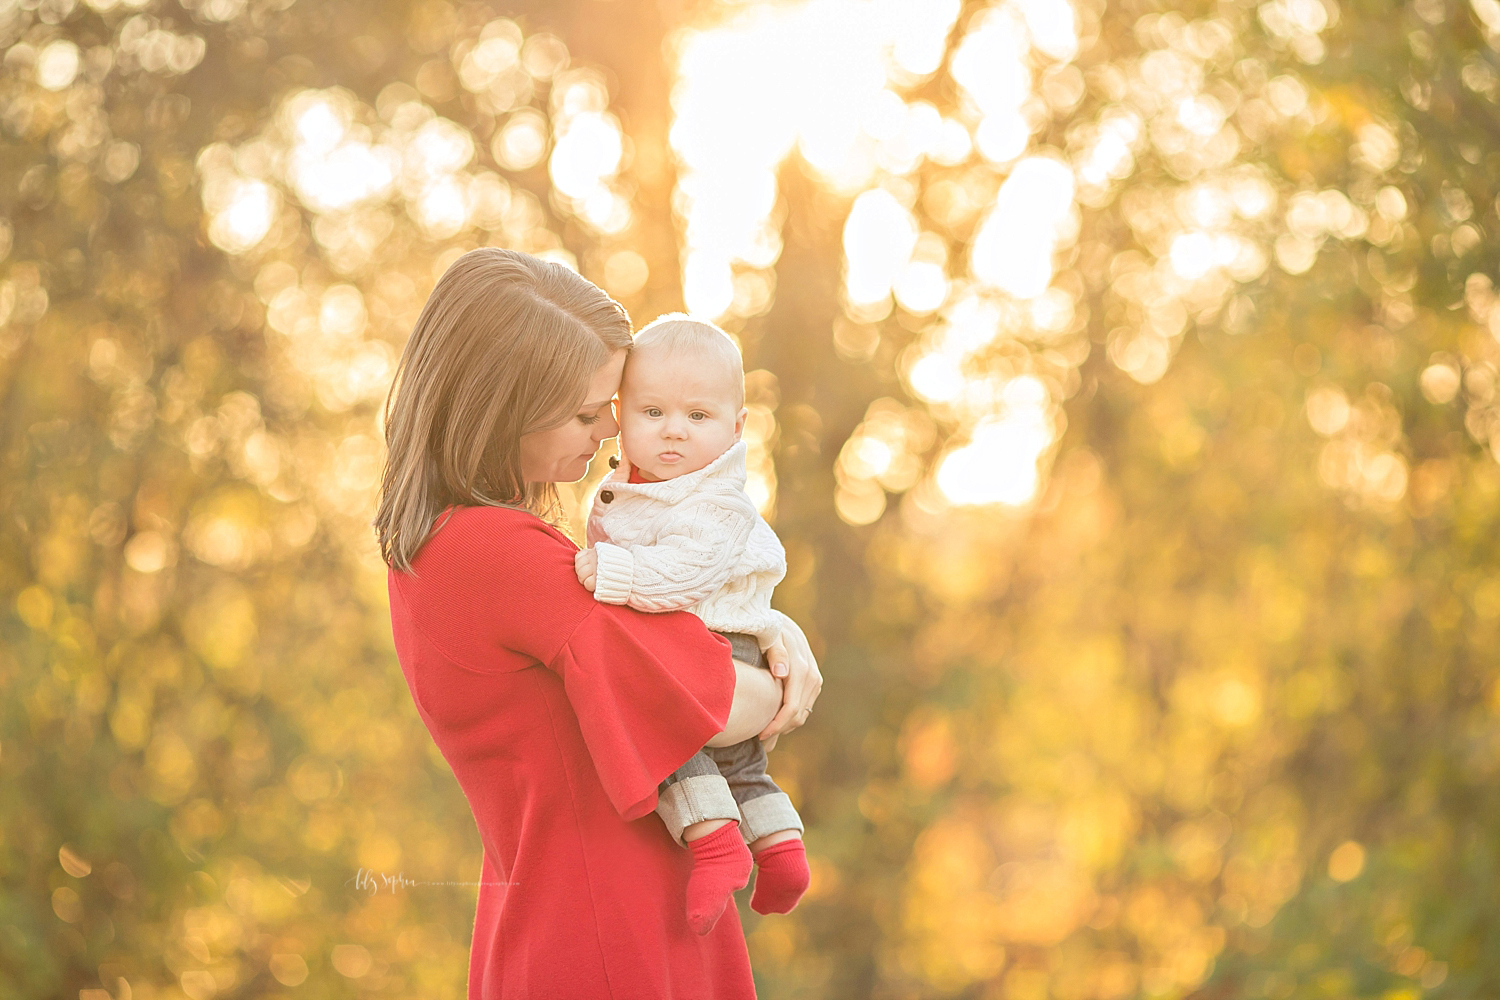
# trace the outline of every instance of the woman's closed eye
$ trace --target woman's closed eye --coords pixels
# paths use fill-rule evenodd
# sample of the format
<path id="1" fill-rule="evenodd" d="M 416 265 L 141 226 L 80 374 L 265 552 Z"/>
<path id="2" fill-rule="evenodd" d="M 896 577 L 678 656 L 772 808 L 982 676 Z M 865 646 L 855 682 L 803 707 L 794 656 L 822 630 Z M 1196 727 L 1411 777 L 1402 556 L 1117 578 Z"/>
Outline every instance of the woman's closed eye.
<path id="1" fill-rule="evenodd" d="M 584 425 L 591 425 L 598 422 L 605 414 L 611 411 L 611 404 L 606 404 L 591 411 L 584 412 L 577 415 L 577 419 Z"/>

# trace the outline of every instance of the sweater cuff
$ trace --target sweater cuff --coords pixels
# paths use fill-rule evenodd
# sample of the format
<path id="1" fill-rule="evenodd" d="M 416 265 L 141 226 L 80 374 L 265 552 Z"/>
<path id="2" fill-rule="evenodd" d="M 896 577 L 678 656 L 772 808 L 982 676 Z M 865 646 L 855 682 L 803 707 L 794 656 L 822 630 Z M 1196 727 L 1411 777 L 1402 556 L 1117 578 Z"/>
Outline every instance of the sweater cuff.
<path id="1" fill-rule="evenodd" d="M 776 642 L 780 638 L 782 631 L 779 620 L 767 628 L 759 629 L 754 633 L 763 652 Z"/>
<path id="2" fill-rule="evenodd" d="M 613 604 L 626 604 L 632 591 L 634 557 L 628 549 L 606 542 L 599 542 L 593 547 L 597 554 L 596 583 L 594 597 L 599 602 Z"/>
<path id="3" fill-rule="evenodd" d="M 763 651 L 776 642 L 783 632 L 783 623 L 791 621 L 785 614 L 772 608 L 771 613 L 772 621 L 769 626 L 755 633 Z"/>

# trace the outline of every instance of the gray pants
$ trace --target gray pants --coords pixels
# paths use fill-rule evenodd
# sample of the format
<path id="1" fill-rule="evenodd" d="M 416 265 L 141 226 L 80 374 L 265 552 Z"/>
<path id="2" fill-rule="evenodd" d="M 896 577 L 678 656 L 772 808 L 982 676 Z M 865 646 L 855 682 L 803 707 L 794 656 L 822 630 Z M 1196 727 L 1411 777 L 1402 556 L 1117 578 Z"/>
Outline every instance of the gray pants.
<path id="1" fill-rule="evenodd" d="M 727 747 L 705 747 L 661 783 L 656 811 L 675 840 L 684 847 L 683 830 L 693 823 L 714 819 L 736 820 L 747 843 L 781 830 L 803 831 L 803 823 L 788 797 L 766 773 L 767 756 L 761 739 L 755 737 Z M 728 633 L 735 659 L 770 669 L 754 636 Z"/>

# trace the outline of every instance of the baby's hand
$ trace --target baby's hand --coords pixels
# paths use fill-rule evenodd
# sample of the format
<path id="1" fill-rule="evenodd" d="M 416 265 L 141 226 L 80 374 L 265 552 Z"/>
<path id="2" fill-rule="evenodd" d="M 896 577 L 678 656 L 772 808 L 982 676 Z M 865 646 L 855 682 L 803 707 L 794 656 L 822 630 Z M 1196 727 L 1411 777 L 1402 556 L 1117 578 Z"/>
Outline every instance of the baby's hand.
<path id="1" fill-rule="evenodd" d="M 575 556 L 575 569 L 580 583 L 588 590 L 592 592 L 596 589 L 598 557 L 596 549 L 581 549 Z"/>

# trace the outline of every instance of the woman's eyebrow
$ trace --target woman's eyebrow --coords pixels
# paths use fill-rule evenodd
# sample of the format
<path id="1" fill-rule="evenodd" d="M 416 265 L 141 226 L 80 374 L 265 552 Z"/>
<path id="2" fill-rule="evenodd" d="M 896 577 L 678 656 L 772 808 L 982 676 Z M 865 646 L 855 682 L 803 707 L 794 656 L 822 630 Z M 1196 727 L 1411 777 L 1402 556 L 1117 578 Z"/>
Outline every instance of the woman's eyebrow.
<path id="1" fill-rule="evenodd" d="M 587 403 L 581 405 L 580 412 L 588 410 L 595 410 L 609 404 L 613 399 L 613 397 L 610 398 L 601 402 Z"/>

